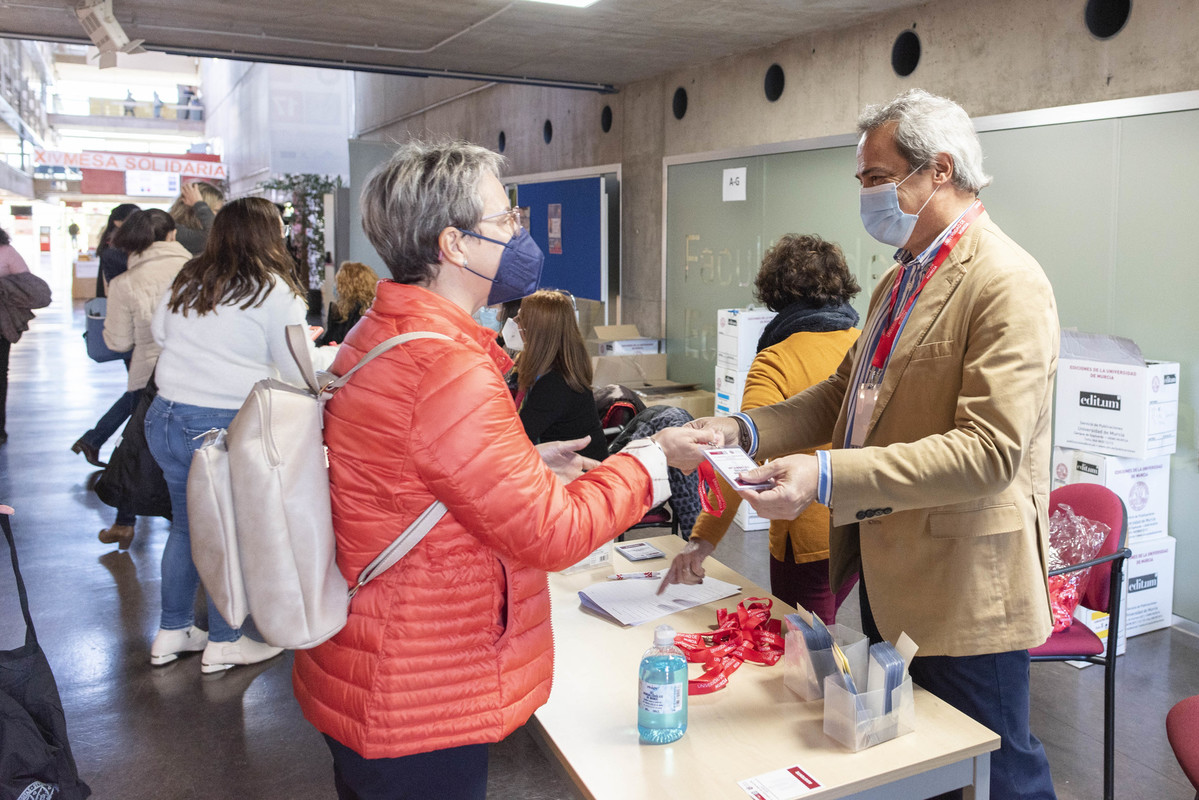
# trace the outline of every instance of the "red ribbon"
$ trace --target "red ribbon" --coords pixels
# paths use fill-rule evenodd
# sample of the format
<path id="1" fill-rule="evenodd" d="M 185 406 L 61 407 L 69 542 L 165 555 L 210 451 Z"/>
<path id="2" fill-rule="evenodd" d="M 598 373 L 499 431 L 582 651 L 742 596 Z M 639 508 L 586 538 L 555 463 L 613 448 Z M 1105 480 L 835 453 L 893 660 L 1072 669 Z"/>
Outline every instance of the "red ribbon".
<path id="1" fill-rule="evenodd" d="M 699 464 L 697 469 L 698 477 L 698 492 L 702 507 L 705 511 L 714 516 L 721 517 L 726 507 L 726 503 L 720 490 L 714 469 L 709 461 L 705 460 Z M 709 491 L 714 492 L 716 499 L 717 505 L 714 509 L 708 497 Z"/>
<path id="2" fill-rule="evenodd" d="M 717 629 L 711 632 L 687 634 L 676 634 L 675 643 L 685 654 L 688 662 L 704 664 L 705 671 L 700 678 L 689 681 L 688 695 L 696 695 L 715 692 L 727 685 L 730 676 L 746 661 L 768 666 L 778 663 L 783 654 L 785 640 L 781 633 L 781 620 L 771 618 L 772 599 L 766 598 L 748 598 L 733 610 L 723 609 L 717 610 Z"/>

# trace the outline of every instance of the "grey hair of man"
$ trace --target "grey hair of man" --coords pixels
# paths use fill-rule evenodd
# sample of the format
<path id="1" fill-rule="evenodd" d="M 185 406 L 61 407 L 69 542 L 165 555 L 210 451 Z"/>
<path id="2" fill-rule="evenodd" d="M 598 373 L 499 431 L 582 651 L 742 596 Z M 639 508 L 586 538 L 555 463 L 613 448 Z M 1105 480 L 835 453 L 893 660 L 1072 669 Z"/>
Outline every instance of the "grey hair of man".
<path id="1" fill-rule="evenodd" d="M 924 167 L 940 153 L 948 154 L 953 160 L 952 184 L 958 189 L 975 195 L 993 179 L 984 173 L 982 151 L 976 130 L 964 109 L 953 101 L 919 89 L 909 89 L 885 105 L 871 105 L 864 110 L 858 122 L 858 133 L 866 134 L 892 121 L 897 122 L 894 135 L 895 144 L 913 171 Z"/>
<path id="2" fill-rule="evenodd" d="M 440 258 L 439 235 L 448 226 L 470 231 L 478 225 L 483 215 L 483 204 L 478 187 L 485 175 L 499 176 L 504 163 L 503 157 L 483 147 L 461 141 L 431 142 L 411 140 L 400 146 L 390 159 L 369 176 L 361 196 L 362 226 L 368 238 L 398 283 L 426 285 L 436 278 Z"/>

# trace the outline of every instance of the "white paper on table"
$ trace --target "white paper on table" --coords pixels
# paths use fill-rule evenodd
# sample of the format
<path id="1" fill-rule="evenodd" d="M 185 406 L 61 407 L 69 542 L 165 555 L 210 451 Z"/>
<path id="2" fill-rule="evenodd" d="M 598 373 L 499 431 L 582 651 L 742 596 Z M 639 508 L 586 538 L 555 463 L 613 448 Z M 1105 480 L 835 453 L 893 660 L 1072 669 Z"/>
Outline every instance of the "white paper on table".
<path id="1" fill-rule="evenodd" d="M 822 785 L 797 765 L 791 767 L 774 771 L 752 778 L 740 781 L 737 783 L 753 800 L 795 800 L 822 786 Z"/>
<path id="2" fill-rule="evenodd" d="M 623 625 L 634 626 L 663 617 L 681 610 L 694 607 L 735 595 L 741 591 L 740 587 L 707 576 L 702 583 L 697 585 L 671 584 L 660 596 L 656 594 L 661 582 L 656 580 L 638 580 L 602 581 L 579 591 L 579 597 L 584 606 L 610 617 Z"/>

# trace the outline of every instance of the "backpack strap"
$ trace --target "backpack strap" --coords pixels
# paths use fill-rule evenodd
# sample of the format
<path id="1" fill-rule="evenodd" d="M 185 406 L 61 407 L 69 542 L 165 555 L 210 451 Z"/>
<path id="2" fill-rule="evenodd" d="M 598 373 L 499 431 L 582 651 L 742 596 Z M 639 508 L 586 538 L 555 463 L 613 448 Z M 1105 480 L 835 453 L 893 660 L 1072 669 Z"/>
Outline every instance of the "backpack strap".
<path id="1" fill-rule="evenodd" d="M 414 522 L 360 573 L 357 583 L 350 590 L 349 595 L 352 599 L 359 589 L 395 564 L 420 542 L 445 513 L 447 509 L 441 501 L 435 501 L 419 515 Z"/>

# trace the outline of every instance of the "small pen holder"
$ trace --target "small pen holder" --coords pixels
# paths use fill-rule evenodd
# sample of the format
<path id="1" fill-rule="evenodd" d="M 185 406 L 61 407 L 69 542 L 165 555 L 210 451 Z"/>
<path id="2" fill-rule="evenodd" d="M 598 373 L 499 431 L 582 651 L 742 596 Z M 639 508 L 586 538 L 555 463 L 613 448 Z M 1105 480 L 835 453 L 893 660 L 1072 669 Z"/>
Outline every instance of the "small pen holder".
<path id="1" fill-rule="evenodd" d="M 883 712 L 887 705 L 887 691 L 883 689 L 855 694 L 847 690 L 836 677 L 832 676 L 825 681 L 824 733 L 855 752 L 914 731 L 915 717 L 911 676 L 890 692 L 890 712 Z"/>
<path id="2" fill-rule="evenodd" d="M 786 627 L 783 677 L 784 685 L 804 700 L 817 700 L 824 696 L 825 678 L 837 672 L 836 660 L 831 646 L 811 649 L 802 632 L 787 623 Z M 851 673 L 856 681 L 860 676 L 863 686 L 867 673 L 868 639 L 862 634 L 838 623 L 827 629 L 848 660 Z"/>

